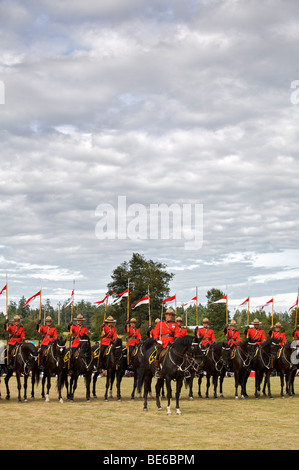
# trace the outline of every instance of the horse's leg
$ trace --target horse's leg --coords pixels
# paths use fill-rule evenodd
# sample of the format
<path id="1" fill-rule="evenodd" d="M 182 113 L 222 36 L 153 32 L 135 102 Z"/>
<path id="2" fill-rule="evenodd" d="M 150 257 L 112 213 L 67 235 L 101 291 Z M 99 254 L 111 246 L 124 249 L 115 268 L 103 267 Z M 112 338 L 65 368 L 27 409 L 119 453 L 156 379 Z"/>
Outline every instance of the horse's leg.
<path id="1" fill-rule="evenodd" d="M 97 398 L 96 391 L 96 386 L 97 378 L 99 374 L 99 373 L 100 372 L 96 371 L 93 376 L 93 383 L 92 390 L 92 394 L 94 398 Z"/>
<path id="2" fill-rule="evenodd" d="M 115 377 L 116 373 L 114 369 L 112 373 L 111 372 L 110 383 L 109 398 L 113 398 L 113 393 L 112 393 L 114 381 L 115 381 Z"/>
<path id="3" fill-rule="evenodd" d="M 220 396 L 223 397 L 223 384 L 225 376 L 226 371 L 224 367 L 222 371 L 221 371 L 219 380 L 220 384 Z"/>
<path id="4" fill-rule="evenodd" d="M 135 391 L 137 387 L 138 378 L 137 376 L 137 372 L 135 369 L 134 373 L 133 382 L 133 389 L 131 395 L 131 400 L 134 400 L 135 396 Z"/>
<path id="5" fill-rule="evenodd" d="M 72 396 L 71 400 L 73 401 L 74 399 L 75 389 L 76 391 L 78 378 L 78 373 L 74 373 L 72 388 L 72 391 L 71 396 Z"/>
<path id="6" fill-rule="evenodd" d="M 218 377 L 218 375 L 216 372 L 213 377 L 213 384 L 214 390 L 213 395 L 215 400 L 216 399 L 218 398 L 217 395 Z M 221 381 L 221 376 L 220 379 Z"/>
<path id="7" fill-rule="evenodd" d="M 180 407 L 179 406 L 179 402 L 181 390 L 182 389 L 183 379 L 180 378 L 179 380 L 177 377 L 176 386 L 176 413 L 177 415 L 181 415 Z"/>
<path id="8" fill-rule="evenodd" d="M 167 415 L 171 415 L 171 410 L 170 405 L 172 396 L 171 381 L 170 379 L 166 379 L 167 398 Z"/>
<path id="9" fill-rule="evenodd" d="M 193 400 L 194 399 L 193 394 L 193 385 L 194 377 L 193 374 L 190 378 L 189 385 L 189 400 Z"/>
<path id="10" fill-rule="evenodd" d="M 280 396 L 281 394 L 281 398 L 284 398 L 284 374 L 282 370 L 280 370 L 280 379 L 281 391 Z M 288 392 L 287 387 L 288 389 L 287 380 L 287 372 L 286 375 L 286 393 Z"/>
<path id="11" fill-rule="evenodd" d="M 63 381 L 63 370 L 58 370 L 57 380 L 58 398 L 60 403 L 63 403 L 62 393 Z"/>
<path id="12" fill-rule="evenodd" d="M 238 395 L 239 379 L 239 375 L 240 377 L 239 371 L 235 370 L 234 372 L 235 386 L 235 399 L 238 399 L 239 398 Z"/>
<path id="13" fill-rule="evenodd" d="M 202 376 L 203 378 L 202 374 L 200 374 L 198 380 L 198 396 L 201 398 L 202 397 L 201 390 Z"/>
<path id="14" fill-rule="evenodd" d="M 41 396 L 44 400 L 45 398 L 45 392 L 44 394 L 45 388 L 45 370 L 42 378 L 42 385 Z"/>
<path id="15" fill-rule="evenodd" d="M 46 402 L 49 402 L 50 401 L 49 396 L 49 394 L 51 386 L 51 371 L 50 371 L 48 372 L 47 373 L 47 389 L 46 398 Z M 45 375 L 45 372 L 44 373 Z"/>
<path id="16" fill-rule="evenodd" d="M 271 371 L 269 371 L 271 370 L 267 371 L 265 380 L 267 384 L 268 393 L 268 397 L 271 398 L 273 398 L 271 391 L 270 380 L 271 375 Z"/>
<path id="17" fill-rule="evenodd" d="M 36 371 L 34 367 L 32 371 L 31 374 L 32 372 L 31 383 L 31 399 L 34 399 L 35 397 L 34 392 L 36 376 Z"/>
<path id="18" fill-rule="evenodd" d="M 107 403 L 108 400 L 108 391 L 110 383 L 110 372 L 111 371 L 107 370 L 106 381 L 105 393 L 104 398 Z"/>
<path id="19" fill-rule="evenodd" d="M 12 370 L 8 370 L 8 372 L 6 376 L 5 377 L 6 394 L 6 400 L 9 400 L 10 398 L 10 392 L 8 383 L 10 378 L 11 377 L 13 372 Z"/>
<path id="20" fill-rule="evenodd" d="M 89 403 L 90 399 L 90 390 L 91 376 L 91 372 L 88 372 L 85 376 L 86 392 L 86 399 Z"/>
<path id="21" fill-rule="evenodd" d="M 204 398 L 208 399 L 209 398 L 209 394 L 210 380 L 210 374 L 207 373 L 206 377 L 207 381 L 206 388 L 206 397 Z"/>
<path id="22" fill-rule="evenodd" d="M 20 402 L 22 401 L 21 396 L 21 384 L 20 373 L 18 372 L 16 372 L 17 385 L 18 391 L 18 401 Z"/>
<path id="23" fill-rule="evenodd" d="M 143 411 L 148 411 L 148 407 L 147 407 L 149 388 L 150 390 L 151 376 L 152 376 L 150 371 L 146 371 L 144 375 L 144 402 Z"/>

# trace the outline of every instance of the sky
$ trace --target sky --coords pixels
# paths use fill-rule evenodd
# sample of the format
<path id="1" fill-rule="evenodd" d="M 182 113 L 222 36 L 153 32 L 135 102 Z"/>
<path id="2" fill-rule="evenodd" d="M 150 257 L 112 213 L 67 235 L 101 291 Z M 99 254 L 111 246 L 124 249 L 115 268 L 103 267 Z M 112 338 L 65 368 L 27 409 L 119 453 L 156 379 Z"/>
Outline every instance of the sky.
<path id="1" fill-rule="evenodd" d="M 175 1 L 111 0 L 102 2 L 70 0 L 5 0 L 0 2 L 0 195 L 1 199 L 0 284 L 9 281 L 9 300 L 17 302 L 23 296 L 28 298 L 42 288 L 42 297 L 54 304 L 68 300 L 75 280 L 75 300 L 97 301 L 103 298 L 113 270 L 136 251 L 149 259 L 163 262 L 175 276 L 170 285 L 170 295 L 176 294 L 178 304 L 189 301 L 198 289 L 199 302 L 205 303 L 207 289 L 218 288 L 228 295 L 230 311 L 250 295 L 252 308 L 274 298 L 274 310 L 284 312 L 295 303 L 299 284 L 298 153 L 299 95 L 299 67 L 298 63 L 299 15 L 297 0 L 197 0 Z M 161 219 L 157 229 L 151 216 L 151 209 L 162 204 L 170 213 L 173 207 L 182 219 Z M 5 309 L 5 299 L 0 297 L 0 311 Z M 177 237 L 172 233 L 179 227 L 182 231 Z M 170 228 L 168 237 L 161 229 Z"/>

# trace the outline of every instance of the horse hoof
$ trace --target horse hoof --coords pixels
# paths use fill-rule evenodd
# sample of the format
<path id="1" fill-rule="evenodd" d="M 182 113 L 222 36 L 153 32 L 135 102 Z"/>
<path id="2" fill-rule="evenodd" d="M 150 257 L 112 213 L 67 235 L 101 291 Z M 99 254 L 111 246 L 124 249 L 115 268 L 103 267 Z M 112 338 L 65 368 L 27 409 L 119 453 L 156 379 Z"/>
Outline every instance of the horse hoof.
<path id="1" fill-rule="evenodd" d="M 122 401 L 120 397 L 119 399 L 116 400 L 119 402 L 121 402 Z"/>
<path id="2" fill-rule="evenodd" d="M 143 410 L 145 412 L 149 411 L 148 410 L 148 408 L 144 407 Z"/>
<path id="3" fill-rule="evenodd" d="M 182 414 L 179 408 L 178 410 L 177 408 L 176 413 L 177 415 L 181 415 Z"/>
<path id="4" fill-rule="evenodd" d="M 158 411 L 162 411 L 164 409 L 162 407 L 158 407 Z"/>
<path id="5" fill-rule="evenodd" d="M 239 397 L 237 396 L 235 396 L 235 398 L 237 401 Z"/>
<path id="6" fill-rule="evenodd" d="M 195 399 L 193 397 L 189 397 L 189 400 L 192 401 Z"/>
<path id="7" fill-rule="evenodd" d="M 50 402 L 49 395 L 47 395 L 45 401 L 46 402 Z"/>
<path id="8" fill-rule="evenodd" d="M 245 400 L 245 396 L 243 395 L 241 395 L 241 399 Z"/>
<path id="9" fill-rule="evenodd" d="M 59 400 L 60 403 L 63 403 L 63 399 L 61 397 Z"/>

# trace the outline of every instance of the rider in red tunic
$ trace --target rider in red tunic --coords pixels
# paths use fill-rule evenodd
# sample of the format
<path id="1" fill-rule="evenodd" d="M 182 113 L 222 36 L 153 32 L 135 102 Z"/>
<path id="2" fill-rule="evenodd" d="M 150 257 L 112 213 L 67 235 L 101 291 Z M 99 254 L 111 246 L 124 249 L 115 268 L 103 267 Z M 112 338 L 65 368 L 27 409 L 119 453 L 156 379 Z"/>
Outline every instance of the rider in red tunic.
<path id="1" fill-rule="evenodd" d="M 105 321 L 101 326 L 102 337 L 101 342 L 101 346 L 99 358 L 99 365 L 100 373 L 103 368 L 103 361 L 104 355 L 107 349 L 114 341 L 117 337 L 117 333 L 114 324 L 116 321 L 112 316 L 108 316 L 108 317 Z"/>
<path id="2" fill-rule="evenodd" d="M 173 320 L 174 311 L 170 307 L 165 313 L 165 321 L 159 321 L 151 333 L 154 340 L 156 340 L 158 350 L 157 353 L 157 357 L 155 361 L 155 377 L 158 378 L 160 377 L 159 364 L 159 358 L 162 351 L 164 349 L 170 344 L 175 340 L 173 339 L 180 337 L 180 333 L 178 325 Z"/>
<path id="3" fill-rule="evenodd" d="M 180 333 L 180 337 L 182 337 L 186 335 L 188 335 L 187 328 L 183 327 L 182 324 L 183 321 L 181 317 L 177 317 L 177 320 L 176 321 L 178 325 Z"/>
<path id="4" fill-rule="evenodd" d="M 133 364 L 132 363 L 132 359 L 136 346 L 138 345 L 142 338 L 141 337 L 140 330 L 136 328 L 136 320 L 137 319 L 133 318 L 129 321 L 127 319 L 126 324 L 124 330 L 127 334 L 127 341 L 126 345 L 129 349 L 128 368 L 132 368 Z M 130 322 L 130 327 L 129 325 Z"/>
<path id="5" fill-rule="evenodd" d="M 238 330 L 236 330 L 236 322 L 235 320 L 231 320 L 230 324 L 225 326 L 223 333 L 227 336 L 227 340 L 228 344 L 231 348 L 234 348 L 241 340 L 240 334 Z"/>
<path id="6" fill-rule="evenodd" d="M 285 333 L 281 332 L 281 323 L 279 322 L 278 321 L 275 325 L 274 330 L 272 327 L 269 331 L 268 336 L 271 337 L 278 339 L 280 343 L 280 347 L 282 348 L 287 341 L 286 342 L 286 338 Z"/>
<path id="7" fill-rule="evenodd" d="M 43 369 L 44 365 L 45 356 L 45 352 L 47 349 L 49 345 L 53 340 L 55 338 L 57 338 L 57 332 L 56 327 L 52 326 L 52 318 L 49 316 L 47 316 L 45 321 L 46 325 L 40 325 L 41 321 L 39 320 L 36 326 L 36 332 L 37 330 L 41 334 L 43 338 L 40 347 L 39 356 L 43 361 L 42 365 L 41 363 L 40 365 L 40 369 Z"/>
<path id="8" fill-rule="evenodd" d="M 12 353 L 14 348 L 18 345 L 25 340 L 25 332 L 24 328 L 20 323 L 20 318 L 17 314 L 14 317 L 14 324 L 12 325 L 8 325 L 8 321 L 6 319 L 4 326 L 4 330 L 8 332 L 9 334 L 8 346 L 7 357 L 7 366 L 10 370 L 13 366 L 12 361 Z"/>
<path id="9" fill-rule="evenodd" d="M 248 326 L 247 326 L 244 331 L 244 336 L 249 338 L 255 341 L 259 346 L 261 342 L 266 341 L 266 336 L 264 330 L 260 329 L 260 325 L 261 325 L 260 321 L 256 318 L 253 323 L 253 329 Z"/>
<path id="10" fill-rule="evenodd" d="M 203 323 L 203 327 L 198 327 L 195 331 L 195 335 L 197 335 L 197 337 L 202 337 L 201 344 L 205 347 L 209 346 L 214 343 L 216 342 L 215 337 L 214 331 L 210 328 L 209 327 L 209 322 L 208 318 L 204 318 L 202 322 Z"/>

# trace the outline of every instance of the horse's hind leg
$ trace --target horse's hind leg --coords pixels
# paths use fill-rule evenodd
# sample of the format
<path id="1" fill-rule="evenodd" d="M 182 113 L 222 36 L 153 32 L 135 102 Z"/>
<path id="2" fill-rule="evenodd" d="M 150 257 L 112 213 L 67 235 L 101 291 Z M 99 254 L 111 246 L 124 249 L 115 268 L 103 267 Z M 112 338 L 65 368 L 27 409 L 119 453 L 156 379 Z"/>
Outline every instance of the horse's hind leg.
<path id="1" fill-rule="evenodd" d="M 99 373 L 100 372 L 96 371 L 93 376 L 93 381 L 92 392 L 92 396 L 95 398 L 97 398 L 96 391 L 96 386 L 97 378 L 99 374 Z"/>
<path id="2" fill-rule="evenodd" d="M 12 371 L 9 370 L 7 375 L 5 377 L 6 394 L 6 400 L 9 400 L 10 398 L 10 392 L 8 383 L 10 378 L 12 374 Z"/>
<path id="3" fill-rule="evenodd" d="M 91 377 L 91 373 L 87 373 L 89 374 L 86 374 L 85 380 L 86 386 L 86 400 L 89 401 L 90 401 L 90 389 Z"/>
<path id="4" fill-rule="evenodd" d="M 179 406 L 179 401 L 182 385 L 183 381 L 178 379 L 177 379 L 176 396 L 176 413 L 177 415 L 181 415 L 181 412 Z"/>
<path id="5" fill-rule="evenodd" d="M 160 396 L 161 390 L 164 380 L 160 378 L 159 378 L 156 383 L 155 390 L 156 388 L 156 404 L 159 411 L 161 411 L 162 410 Z M 170 399 L 169 397 L 169 401 L 170 403 Z"/>
<path id="6" fill-rule="evenodd" d="M 49 374 L 47 377 L 47 389 L 46 398 L 46 402 L 49 402 L 50 401 L 49 396 L 49 394 L 51 386 L 51 377 L 50 373 L 51 375 L 50 371 Z"/>

